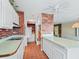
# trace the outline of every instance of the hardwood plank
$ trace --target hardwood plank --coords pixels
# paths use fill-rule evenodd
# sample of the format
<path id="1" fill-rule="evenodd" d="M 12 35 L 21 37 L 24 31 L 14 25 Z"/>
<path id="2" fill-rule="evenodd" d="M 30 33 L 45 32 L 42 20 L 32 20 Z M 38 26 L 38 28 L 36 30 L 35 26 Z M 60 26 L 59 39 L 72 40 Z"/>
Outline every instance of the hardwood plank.
<path id="1" fill-rule="evenodd" d="M 25 47 L 24 58 L 22 59 L 48 59 L 48 58 L 45 54 L 45 53 L 41 51 L 40 46 L 38 46 L 34 43 L 30 43 L 30 45 L 29 43 L 27 47 Z"/>

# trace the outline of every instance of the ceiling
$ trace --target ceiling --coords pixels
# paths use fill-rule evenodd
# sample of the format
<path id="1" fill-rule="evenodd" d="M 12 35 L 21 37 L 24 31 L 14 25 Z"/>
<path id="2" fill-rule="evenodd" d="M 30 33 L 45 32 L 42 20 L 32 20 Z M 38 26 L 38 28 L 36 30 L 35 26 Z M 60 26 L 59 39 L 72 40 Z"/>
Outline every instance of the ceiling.
<path id="1" fill-rule="evenodd" d="M 54 14 L 54 22 L 57 23 L 61 23 L 74 21 L 78 20 L 79 16 L 79 0 L 26 0 L 25 4 L 24 2 L 24 6 L 25 10 L 24 8 L 26 15 L 26 19 L 29 19 L 27 20 L 32 19 L 34 19 L 32 18 L 37 19 L 38 18 L 40 13 L 44 12 Z"/>

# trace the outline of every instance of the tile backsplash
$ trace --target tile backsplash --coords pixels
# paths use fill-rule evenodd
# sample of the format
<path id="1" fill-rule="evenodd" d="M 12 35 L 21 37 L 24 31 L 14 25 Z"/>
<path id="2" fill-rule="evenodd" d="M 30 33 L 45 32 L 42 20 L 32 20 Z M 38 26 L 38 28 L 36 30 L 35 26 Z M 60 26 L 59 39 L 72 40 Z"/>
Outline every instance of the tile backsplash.
<path id="1" fill-rule="evenodd" d="M 6 29 L 0 28 L 0 38 L 7 37 L 12 35 L 16 35 L 19 34 L 17 35 L 22 34 L 20 33 L 18 28 L 14 29 Z"/>

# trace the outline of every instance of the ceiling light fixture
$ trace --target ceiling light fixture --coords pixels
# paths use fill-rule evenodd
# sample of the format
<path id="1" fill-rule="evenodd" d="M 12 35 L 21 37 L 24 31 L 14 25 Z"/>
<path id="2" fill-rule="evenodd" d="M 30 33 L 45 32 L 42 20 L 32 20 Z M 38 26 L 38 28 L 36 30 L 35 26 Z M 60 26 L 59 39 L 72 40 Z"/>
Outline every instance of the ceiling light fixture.
<path id="1" fill-rule="evenodd" d="M 79 22 L 77 22 L 73 24 L 72 27 L 73 28 L 79 28 Z"/>

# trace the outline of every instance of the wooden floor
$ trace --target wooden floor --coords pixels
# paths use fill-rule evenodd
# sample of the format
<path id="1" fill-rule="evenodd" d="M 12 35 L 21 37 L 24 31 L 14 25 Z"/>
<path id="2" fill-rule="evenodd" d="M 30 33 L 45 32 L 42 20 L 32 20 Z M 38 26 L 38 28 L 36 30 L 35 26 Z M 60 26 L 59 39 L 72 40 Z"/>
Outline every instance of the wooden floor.
<path id="1" fill-rule="evenodd" d="M 44 54 L 45 53 L 41 51 L 40 46 L 38 46 L 34 43 L 30 43 L 30 45 L 29 43 L 27 47 L 25 47 L 24 59 L 48 59 L 48 57 Z"/>

